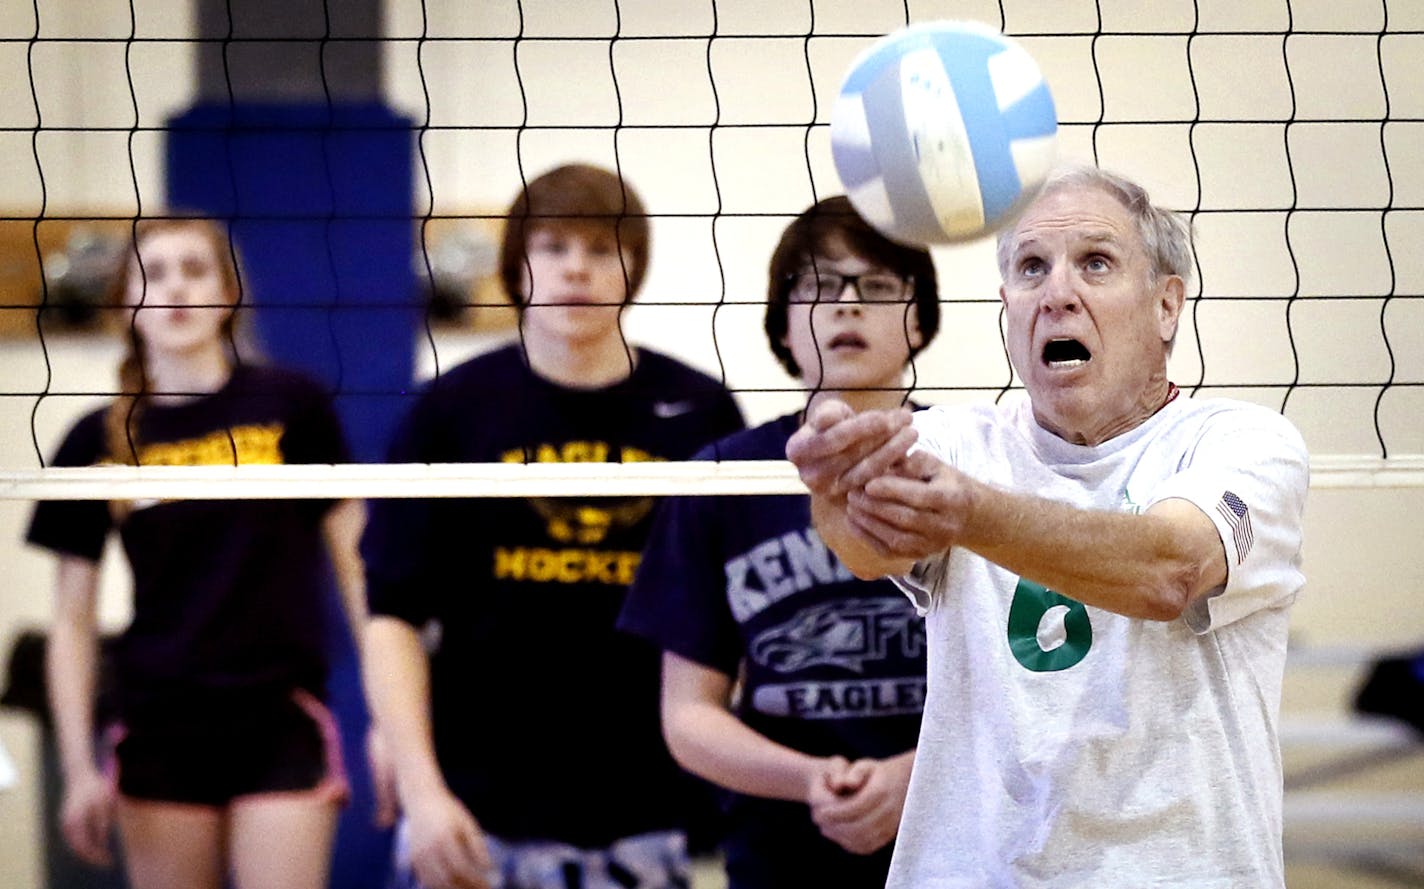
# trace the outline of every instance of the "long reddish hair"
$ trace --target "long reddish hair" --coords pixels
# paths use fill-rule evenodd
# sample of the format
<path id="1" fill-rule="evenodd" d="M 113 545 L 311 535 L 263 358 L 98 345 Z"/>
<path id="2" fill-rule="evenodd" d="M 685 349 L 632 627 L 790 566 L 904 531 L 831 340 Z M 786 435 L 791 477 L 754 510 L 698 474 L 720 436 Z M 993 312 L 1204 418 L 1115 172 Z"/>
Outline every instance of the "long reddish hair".
<path id="1" fill-rule="evenodd" d="M 114 318 L 123 319 L 123 333 L 126 347 L 118 367 L 118 394 L 106 413 L 105 422 L 106 441 L 109 460 L 130 465 L 138 465 L 138 421 L 147 400 L 150 387 L 145 368 L 144 344 L 127 297 L 133 277 L 143 275 L 138 253 L 139 245 L 154 235 L 175 231 L 194 231 L 201 235 L 210 247 L 223 285 L 224 296 L 229 304 L 236 305 L 240 299 L 241 281 L 235 251 L 227 231 L 214 220 L 198 217 L 174 217 L 135 219 L 123 262 L 110 284 L 108 300 Z M 235 341 L 236 312 L 225 317 L 220 334 L 231 348 Z"/>

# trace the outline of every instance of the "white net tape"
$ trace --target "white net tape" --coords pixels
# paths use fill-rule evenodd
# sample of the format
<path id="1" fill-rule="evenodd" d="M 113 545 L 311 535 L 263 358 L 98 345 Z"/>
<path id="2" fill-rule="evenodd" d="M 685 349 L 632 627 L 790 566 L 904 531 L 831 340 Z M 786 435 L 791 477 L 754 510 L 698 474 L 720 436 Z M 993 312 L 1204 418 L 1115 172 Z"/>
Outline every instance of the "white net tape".
<path id="1" fill-rule="evenodd" d="M 462 464 L 367 464 L 243 466 L 113 466 L 0 471 L 0 499 L 18 500 L 249 499 L 455 497 L 660 496 L 678 494 L 707 495 L 757 495 L 806 493 L 792 465 L 785 460 L 756 461 L 604 463 Z M 1325 456 L 1314 459 L 1310 481 L 1313 488 L 1383 488 L 1424 486 L 1424 456 L 1381 458 Z"/>

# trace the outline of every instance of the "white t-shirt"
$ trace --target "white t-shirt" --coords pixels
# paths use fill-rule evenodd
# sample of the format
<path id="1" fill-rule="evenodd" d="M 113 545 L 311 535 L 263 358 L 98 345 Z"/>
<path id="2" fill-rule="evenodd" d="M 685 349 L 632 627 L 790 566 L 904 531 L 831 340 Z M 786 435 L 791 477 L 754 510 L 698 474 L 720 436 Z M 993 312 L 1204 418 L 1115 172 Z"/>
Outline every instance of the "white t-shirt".
<path id="1" fill-rule="evenodd" d="M 1197 889 L 1283 886 L 1282 775 L 1277 729 L 1290 606 L 1303 583 L 1300 549 L 1309 460 L 1299 432 L 1276 412 L 1232 400 L 1177 398 L 1140 426 L 1095 448 L 1071 444 L 1038 427 L 1022 392 L 997 405 L 930 409 L 916 414 L 920 446 L 981 481 L 1096 510 L 1140 512 L 1166 498 L 1188 499 L 1215 522 L 1225 547 L 1230 577 L 1223 588 L 1196 602 L 1182 618 L 1168 622 L 1135 619 L 1075 603 L 959 547 L 926 560 L 899 582 L 927 617 L 929 688 L 919 746 L 888 885 L 890 889 L 1191 886 Z"/>

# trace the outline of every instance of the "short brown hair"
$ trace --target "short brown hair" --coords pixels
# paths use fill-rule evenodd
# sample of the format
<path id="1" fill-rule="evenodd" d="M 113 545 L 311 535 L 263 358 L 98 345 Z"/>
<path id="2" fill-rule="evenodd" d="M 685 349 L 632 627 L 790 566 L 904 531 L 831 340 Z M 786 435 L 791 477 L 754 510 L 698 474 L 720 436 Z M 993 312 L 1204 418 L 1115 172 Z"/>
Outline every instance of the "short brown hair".
<path id="1" fill-rule="evenodd" d="M 857 212 L 846 196 L 835 196 L 817 202 L 792 221 L 784 231 L 770 260 L 767 303 L 764 325 L 770 348 L 785 369 L 795 378 L 802 372 L 784 341 L 789 329 L 788 313 L 793 279 L 819 256 L 826 256 L 838 243 L 859 256 L 901 276 L 913 279 L 913 300 L 922 343 L 910 352 L 911 359 L 934 339 L 939 327 L 940 311 L 937 277 L 933 261 L 927 250 L 892 241 L 869 225 Z"/>
<path id="2" fill-rule="evenodd" d="M 631 301 L 641 286 L 647 265 L 650 240 L 648 219 L 642 203 L 634 190 L 619 174 L 589 164 L 570 164 L 555 168 L 528 182 L 508 210 L 500 252 L 500 274 L 507 296 L 522 311 L 523 305 L 520 289 L 525 270 L 528 237 L 545 226 L 612 234 L 620 249 L 630 257 L 626 267 L 627 300 Z"/>

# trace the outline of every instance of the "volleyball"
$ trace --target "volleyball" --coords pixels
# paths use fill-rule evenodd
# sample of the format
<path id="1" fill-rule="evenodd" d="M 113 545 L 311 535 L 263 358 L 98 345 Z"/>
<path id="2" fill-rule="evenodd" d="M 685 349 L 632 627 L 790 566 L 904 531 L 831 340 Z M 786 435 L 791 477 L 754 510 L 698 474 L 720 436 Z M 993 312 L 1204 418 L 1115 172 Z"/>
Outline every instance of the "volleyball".
<path id="1" fill-rule="evenodd" d="M 889 34 L 865 50 L 851 65 L 832 109 L 830 135 L 833 162 L 851 203 L 868 222 L 894 240 L 920 245 L 960 242 L 986 235 L 1008 223 L 1038 191 L 1053 164 L 1057 119 L 1052 96 L 1035 61 L 1019 44 L 987 26 L 970 22 L 935 22 L 912 25 Z"/>

